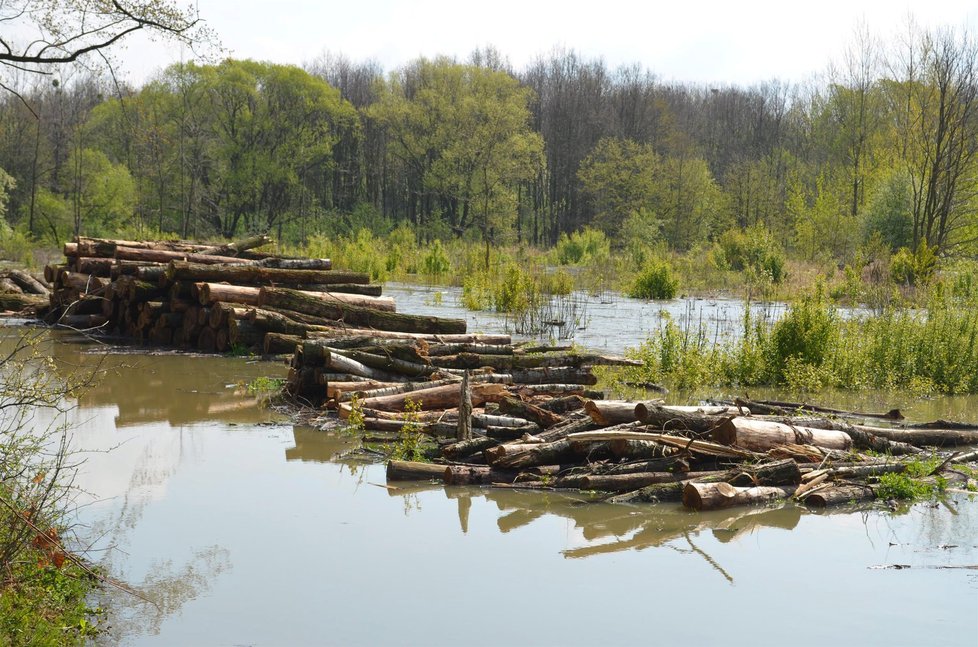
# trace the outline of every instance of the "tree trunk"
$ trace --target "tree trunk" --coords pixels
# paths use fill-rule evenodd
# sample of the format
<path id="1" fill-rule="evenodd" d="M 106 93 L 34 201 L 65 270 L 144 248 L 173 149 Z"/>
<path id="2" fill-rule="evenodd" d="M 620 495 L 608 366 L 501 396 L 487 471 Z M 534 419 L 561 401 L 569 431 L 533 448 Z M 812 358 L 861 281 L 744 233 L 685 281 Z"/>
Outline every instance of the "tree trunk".
<path id="1" fill-rule="evenodd" d="M 407 400 L 411 400 L 422 410 L 440 410 L 452 408 L 459 406 L 460 400 L 459 385 L 455 384 L 426 389 L 422 389 L 407 393 L 363 399 L 361 403 L 363 407 L 385 411 L 401 411 L 405 410 Z M 504 385 L 490 384 L 473 384 L 470 389 L 473 406 L 480 406 L 490 399 L 496 398 L 507 392 Z"/>
<path id="2" fill-rule="evenodd" d="M 258 305 L 259 301 L 260 288 L 216 283 L 199 282 L 194 284 L 196 288 L 199 302 L 203 305 L 209 305 L 217 302 L 236 303 L 248 305 Z"/>
<path id="3" fill-rule="evenodd" d="M 459 416 L 456 436 L 456 440 L 460 441 L 469 440 L 472 436 L 472 416 L 473 404 L 470 391 L 469 380 L 469 374 L 466 370 L 459 386 L 460 399 L 459 410 Z"/>

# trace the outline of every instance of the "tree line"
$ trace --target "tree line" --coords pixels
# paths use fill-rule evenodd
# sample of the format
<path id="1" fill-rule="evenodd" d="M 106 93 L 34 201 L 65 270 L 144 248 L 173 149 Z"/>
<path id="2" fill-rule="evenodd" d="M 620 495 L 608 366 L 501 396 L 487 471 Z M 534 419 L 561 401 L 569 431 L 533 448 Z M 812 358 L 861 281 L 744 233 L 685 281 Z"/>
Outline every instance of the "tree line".
<path id="1" fill-rule="evenodd" d="M 863 29 L 824 76 L 805 84 L 776 81 L 745 87 L 663 82 L 637 64 L 614 69 L 569 50 L 556 50 L 517 71 L 494 49 L 477 50 L 467 59 L 419 59 L 388 73 L 376 63 L 327 54 L 303 68 L 244 60 L 170 66 L 140 88 L 117 84 L 113 79 L 81 74 L 59 80 L 22 74 L 18 94 L 0 94 L 0 196 L 6 194 L 6 222 L 33 237 L 55 243 L 75 234 L 112 234 L 137 228 L 189 238 L 272 231 L 285 240 L 301 240 L 313 232 L 346 233 L 365 226 L 379 233 L 409 222 L 421 240 L 461 236 L 491 244 L 513 242 L 550 246 L 562 235 L 588 227 L 602 230 L 616 245 L 637 238 L 685 253 L 731 229 L 764 231 L 801 258 L 848 260 L 862 244 L 974 255 L 978 233 L 978 49 L 972 35 L 951 29 L 911 29 L 886 45 Z"/>

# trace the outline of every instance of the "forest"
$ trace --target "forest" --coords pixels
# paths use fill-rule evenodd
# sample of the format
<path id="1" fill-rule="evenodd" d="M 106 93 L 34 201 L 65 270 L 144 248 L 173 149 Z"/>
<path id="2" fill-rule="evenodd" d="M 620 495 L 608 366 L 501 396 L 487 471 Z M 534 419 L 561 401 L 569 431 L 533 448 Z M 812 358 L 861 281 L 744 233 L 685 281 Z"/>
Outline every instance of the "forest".
<path id="1" fill-rule="evenodd" d="M 638 64 L 615 69 L 569 50 L 555 50 L 517 71 L 493 48 L 475 50 L 465 62 L 450 58 L 418 59 L 388 73 L 375 63 L 327 53 L 303 68 L 248 60 L 170 66 L 139 88 L 71 67 L 51 77 L 22 73 L 0 98 L 0 185 L 8 248 L 28 240 L 56 246 L 75 235 L 159 235 L 203 239 L 266 232 L 293 244 L 314 235 L 352 235 L 362 228 L 381 236 L 407 223 L 419 242 L 460 238 L 492 245 L 521 244 L 547 248 L 584 227 L 602 232 L 615 249 L 638 241 L 673 253 L 697 252 L 732 230 L 767 239 L 794 258 L 846 264 L 862 249 L 925 251 L 937 256 L 975 256 L 978 224 L 978 49 L 972 35 L 951 29 L 912 30 L 886 44 L 864 29 L 822 74 L 804 83 L 776 80 L 749 87 L 711 87 L 659 79 Z"/>

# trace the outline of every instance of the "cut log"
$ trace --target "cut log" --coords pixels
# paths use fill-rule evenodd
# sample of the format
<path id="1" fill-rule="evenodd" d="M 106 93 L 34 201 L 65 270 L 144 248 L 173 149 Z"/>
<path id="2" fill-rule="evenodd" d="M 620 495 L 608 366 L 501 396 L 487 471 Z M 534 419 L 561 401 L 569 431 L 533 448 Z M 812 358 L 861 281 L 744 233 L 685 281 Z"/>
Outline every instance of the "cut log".
<path id="1" fill-rule="evenodd" d="M 511 343 L 510 335 L 484 334 L 434 334 L 399 332 L 349 327 L 342 325 L 332 325 L 329 330 L 307 335 L 311 339 L 341 337 L 378 337 L 390 339 L 404 339 L 421 340 L 431 343 L 476 343 L 506 345 Z"/>
<path id="2" fill-rule="evenodd" d="M 303 342 L 302 337 L 295 335 L 288 335 L 277 333 L 264 333 L 263 353 L 267 355 L 278 354 L 288 354 L 293 353 L 297 345 Z"/>
<path id="3" fill-rule="evenodd" d="M 617 400 L 587 400 L 584 404 L 584 408 L 596 424 L 606 426 L 621 424 L 638 420 L 636 416 L 636 403 Z"/>
<path id="4" fill-rule="evenodd" d="M 459 411 L 456 438 L 457 441 L 471 440 L 473 420 L 472 422 L 473 404 L 470 390 L 469 375 L 466 370 L 459 385 Z"/>
<path id="5" fill-rule="evenodd" d="M 122 260 L 129 260 L 147 262 L 167 263 L 172 261 L 191 262 L 198 264 L 249 264 L 253 261 L 215 255 L 207 255 L 176 251 L 145 249 L 121 246 L 115 246 L 114 258 Z"/>
<path id="6" fill-rule="evenodd" d="M 492 460 L 486 455 L 488 463 L 495 468 L 503 470 L 520 470 L 539 465 L 561 464 L 576 457 L 576 453 L 568 440 L 564 439 L 553 442 L 534 444 L 526 444 L 514 447 L 504 455 Z"/>
<path id="7" fill-rule="evenodd" d="M 726 419 L 714 428 L 711 433 L 713 440 L 724 445 L 731 445 L 752 451 L 765 452 L 778 446 L 787 444 L 812 445 L 823 448 L 846 451 L 853 447 L 852 438 L 843 432 L 785 425 L 780 423 L 741 417 Z"/>
<path id="8" fill-rule="evenodd" d="M 871 426 L 855 425 L 856 430 L 868 433 L 881 438 L 914 445 L 921 445 L 943 447 L 978 444 L 978 431 L 962 429 L 915 429 L 887 428 Z"/>
<path id="9" fill-rule="evenodd" d="M 597 384 L 597 379 L 589 368 L 565 367 L 557 367 L 555 368 L 543 368 L 520 370 L 514 370 L 511 375 L 514 382 L 518 384 L 569 384 L 592 385 Z"/>
<path id="10" fill-rule="evenodd" d="M 423 480 L 434 480 L 443 481 L 446 466 L 437 464 L 416 462 L 391 460 L 387 463 L 386 476 L 388 481 Z"/>
<path id="11" fill-rule="evenodd" d="M 22 288 L 22 290 L 27 293 L 45 296 L 50 294 L 49 288 L 28 273 L 18 269 L 9 269 L 7 274 L 12 281 Z"/>
<path id="12" fill-rule="evenodd" d="M 506 415 L 518 417 L 535 423 L 544 429 L 552 427 L 563 421 L 561 416 L 552 412 L 542 409 L 531 404 L 511 397 L 503 397 L 499 402 L 499 412 Z"/>
<path id="13" fill-rule="evenodd" d="M 36 311 L 40 308 L 46 307 L 49 303 L 49 298 L 41 295 L 9 293 L 11 294 L 0 294 L 0 310 L 19 312 L 29 310 Z"/>
<path id="14" fill-rule="evenodd" d="M 804 497 L 805 505 L 822 508 L 834 505 L 841 505 L 854 502 L 876 499 L 876 488 L 870 485 L 850 484 L 823 487 L 812 491 Z"/>
<path id="15" fill-rule="evenodd" d="M 446 459 L 453 460 L 464 460 L 477 453 L 483 452 L 488 449 L 500 444 L 500 441 L 484 436 L 480 436 L 446 445 L 442 449 L 442 454 Z"/>
<path id="16" fill-rule="evenodd" d="M 677 483 L 683 480 L 687 480 L 693 476 L 682 473 L 660 472 L 638 472 L 634 473 L 610 475 L 587 475 L 582 478 L 582 489 L 612 492 L 625 492 L 660 483 Z"/>
<path id="17" fill-rule="evenodd" d="M 217 302 L 235 303 L 249 305 L 258 305 L 260 288 L 216 283 L 199 282 L 194 284 L 198 297 L 199 302 L 203 305 L 208 305 Z"/>
<path id="18" fill-rule="evenodd" d="M 312 258 L 284 258 L 272 256 L 261 260 L 256 263 L 261 266 L 273 268 L 299 270 L 328 270 L 332 269 L 331 259 L 323 258 L 318 259 Z"/>
<path id="19" fill-rule="evenodd" d="M 683 489 L 682 501 L 684 506 L 696 510 L 711 510 L 731 507 L 741 505 L 760 504 L 788 497 L 795 491 L 794 487 L 761 486 L 749 487 L 738 487 L 725 483 L 699 483 L 693 482 L 685 485 Z"/>
<path id="20" fill-rule="evenodd" d="M 412 392 L 372 398 L 367 398 L 361 401 L 362 407 L 386 411 L 404 411 L 406 404 L 406 400 L 410 400 L 422 410 L 440 410 L 457 407 L 459 403 L 459 385 L 447 385 L 426 389 L 417 390 Z M 487 383 L 477 383 L 471 385 L 470 391 L 473 406 L 480 406 L 490 399 L 497 398 L 506 393 L 506 388 L 502 385 Z"/>
<path id="21" fill-rule="evenodd" d="M 259 305 L 269 305 L 328 319 L 340 320 L 348 324 L 401 332 L 440 334 L 464 333 L 466 329 L 465 319 L 450 319 L 379 311 L 373 309 L 324 301 L 295 290 L 283 288 L 266 288 L 262 287 L 259 299 Z"/>
<path id="22" fill-rule="evenodd" d="M 369 283 L 369 276 L 361 273 L 326 270 L 299 270 L 264 267 L 256 264 L 203 264 L 174 260 L 167 266 L 166 275 L 169 280 L 184 280 L 194 282 L 226 282 L 243 285 L 292 285 L 306 283 L 328 284 L 333 283 L 344 283 L 365 284 Z"/>
<path id="23" fill-rule="evenodd" d="M 738 414 L 727 407 L 669 407 L 649 402 L 643 402 L 635 405 L 635 418 L 650 426 L 662 431 L 681 432 L 685 431 L 701 434 L 708 433 L 725 419 Z"/>

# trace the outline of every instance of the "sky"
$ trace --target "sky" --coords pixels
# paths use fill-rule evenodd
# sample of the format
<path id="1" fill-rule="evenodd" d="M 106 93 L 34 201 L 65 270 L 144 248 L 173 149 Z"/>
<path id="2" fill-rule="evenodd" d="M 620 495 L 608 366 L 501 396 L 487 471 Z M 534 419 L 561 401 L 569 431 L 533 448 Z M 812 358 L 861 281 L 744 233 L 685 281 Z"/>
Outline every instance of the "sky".
<path id="1" fill-rule="evenodd" d="M 906 26 L 909 14 L 922 27 L 967 27 L 978 37 L 978 3 L 974 0 L 818 0 L 811 2 L 752 0 L 701 1 L 617 0 L 496 0 L 488 3 L 459 0 L 274 0 L 196 0 L 200 11 L 231 56 L 302 65 L 329 51 L 355 60 L 374 59 L 389 71 L 420 56 L 451 55 L 464 60 L 475 48 L 491 45 L 505 55 L 517 70 L 558 48 L 572 49 L 588 58 L 603 58 L 609 67 L 637 63 L 664 81 L 748 85 L 773 79 L 800 82 L 826 70 L 830 61 L 839 58 L 861 23 L 885 40 L 893 40 Z M 135 39 L 119 54 L 128 79 L 139 84 L 164 65 L 191 57 L 191 52 Z"/>

